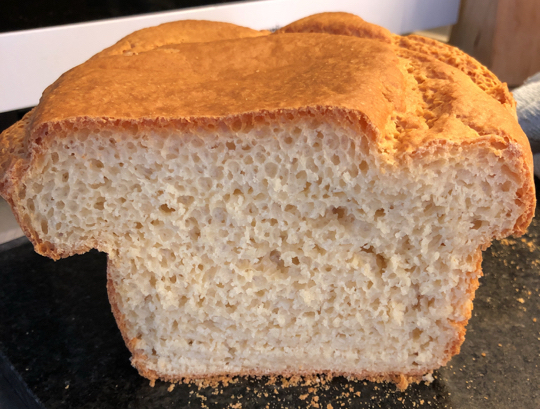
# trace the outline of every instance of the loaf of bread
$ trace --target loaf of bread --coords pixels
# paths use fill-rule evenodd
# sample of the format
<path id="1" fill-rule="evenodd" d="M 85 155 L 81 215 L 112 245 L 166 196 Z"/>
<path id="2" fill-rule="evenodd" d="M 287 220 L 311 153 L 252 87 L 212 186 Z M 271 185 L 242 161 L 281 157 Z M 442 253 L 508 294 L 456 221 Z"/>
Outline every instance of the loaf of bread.
<path id="1" fill-rule="evenodd" d="M 57 259 L 95 248 L 108 254 L 108 291 L 113 312 L 136 367 L 144 377 L 171 381 L 226 375 L 304 375 L 322 373 L 396 382 L 401 388 L 440 367 L 460 350 L 481 271 L 482 252 L 494 238 L 523 234 L 533 215 L 535 204 L 530 147 L 516 120 L 515 105 L 507 87 L 476 61 L 452 47 L 416 36 L 400 37 L 346 13 L 314 15 L 270 34 L 221 23 L 183 21 L 137 32 L 63 75 L 43 93 L 40 104 L 22 120 L 1 135 L 0 189 L 38 253 Z"/>

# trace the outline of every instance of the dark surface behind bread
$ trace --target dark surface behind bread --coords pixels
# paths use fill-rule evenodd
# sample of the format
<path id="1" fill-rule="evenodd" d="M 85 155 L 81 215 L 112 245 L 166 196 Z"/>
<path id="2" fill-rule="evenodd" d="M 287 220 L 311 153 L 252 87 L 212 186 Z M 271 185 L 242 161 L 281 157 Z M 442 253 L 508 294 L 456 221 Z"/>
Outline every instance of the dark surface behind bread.
<path id="1" fill-rule="evenodd" d="M 41 0 L 22 1 L 12 0 L 2 0 L 2 13 L 0 13 L 0 32 L 16 31 L 68 24 L 80 23 L 111 18 L 124 17 L 142 14 L 168 11 L 173 10 L 234 2 L 231 0 L 138 0 L 134 1 L 102 0 L 80 0 L 76 2 L 65 0 L 58 0 L 53 2 Z"/>

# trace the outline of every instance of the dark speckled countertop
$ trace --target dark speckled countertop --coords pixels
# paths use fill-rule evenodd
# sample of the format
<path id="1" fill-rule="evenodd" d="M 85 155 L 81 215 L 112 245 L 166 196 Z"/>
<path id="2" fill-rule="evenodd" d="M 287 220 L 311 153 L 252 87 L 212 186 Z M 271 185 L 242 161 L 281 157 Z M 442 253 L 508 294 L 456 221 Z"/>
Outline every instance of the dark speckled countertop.
<path id="1" fill-rule="evenodd" d="M 393 385 L 351 381 L 341 378 L 318 384 L 287 385 L 280 379 L 272 384 L 267 378 L 253 379 L 240 378 L 227 386 L 199 387 L 192 385 L 176 385 L 171 391 L 168 383 L 159 382 L 153 387 L 132 368 L 129 362 L 129 355 L 114 321 L 106 295 L 106 256 L 95 251 L 55 262 L 37 255 L 27 241 L 21 240 L 0 246 L 0 350 L 3 354 L 3 376 L 19 380 L 19 400 L 32 401 L 11 408 L 36 408 L 40 406 L 32 400 L 32 394 L 47 408 L 190 408 L 194 407 L 229 408 L 351 408 L 540 408 L 540 224 L 536 218 L 525 236 L 496 242 L 484 253 L 484 275 L 476 295 L 473 314 L 461 352 L 445 367 L 434 373 L 434 383 L 413 385 L 401 393 Z"/>

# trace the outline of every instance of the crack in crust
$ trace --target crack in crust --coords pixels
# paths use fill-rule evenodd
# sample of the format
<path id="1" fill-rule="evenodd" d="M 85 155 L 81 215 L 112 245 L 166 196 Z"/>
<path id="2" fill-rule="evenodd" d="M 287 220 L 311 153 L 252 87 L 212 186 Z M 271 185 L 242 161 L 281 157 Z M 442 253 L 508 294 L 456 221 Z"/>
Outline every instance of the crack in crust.
<path id="1" fill-rule="evenodd" d="M 507 105 L 511 112 L 515 108 L 515 102 L 506 84 L 502 82 L 484 66 L 465 53 L 456 48 L 432 39 L 415 35 L 407 36 L 394 36 L 394 44 L 402 49 L 397 52 L 407 58 L 414 58 L 419 60 L 423 60 L 435 59 L 455 68 L 467 75 L 478 87 L 503 105 Z"/>

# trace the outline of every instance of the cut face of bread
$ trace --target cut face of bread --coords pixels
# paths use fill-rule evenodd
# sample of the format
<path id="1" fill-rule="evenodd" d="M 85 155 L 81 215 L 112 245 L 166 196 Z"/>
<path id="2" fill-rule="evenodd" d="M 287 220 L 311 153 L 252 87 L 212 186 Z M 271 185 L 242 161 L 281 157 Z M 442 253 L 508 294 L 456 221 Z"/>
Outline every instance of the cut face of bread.
<path id="1" fill-rule="evenodd" d="M 509 108 L 480 89 L 459 70 L 412 53 L 407 56 L 378 41 L 320 34 L 279 34 L 218 44 L 164 48 L 138 56 L 104 56 L 70 72 L 47 92 L 40 108 L 5 134 L 2 191 L 39 252 L 57 258 L 97 248 L 108 253 L 108 289 L 113 311 L 137 369 L 147 378 L 172 380 L 228 374 L 307 374 L 327 372 L 363 378 L 392 380 L 415 379 L 443 365 L 460 349 L 481 270 L 481 252 L 495 237 L 524 232 L 534 209 L 530 153 Z M 166 81 L 168 100 L 154 87 L 140 86 L 136 104 L 125 103 L 127 78 L 145 85 L 154 81 L 156 69 L 148 73 L 149 61 L 180 65 L 166 68 L 192 78 L 175 85 Z M 203 98 L 228 89 L 235 94 L 208 101 Z M 251 50 L 247 61 L 233 57 L 238 49 Z M 198 64 L 207 64 L 208 71 L 200 75 Z M 241 81 L 250 87 L 226 88 Z M 94 101 L 99 93 L 109 105 Z M 179 103 L 173 91 L 184 91 Z M 475 106 L 481 101 L 487 114 Z M 278 50 L 279 58 L 267 59 Z M 281 82 L 267 84 L 268 77 Z"/>
<path id="2" fill-rule="evenodd" d="M 510 194 L 520 187 L 502 159 L 494 158 L 486 145 L 435 153 L 404 164 L 389 164 L 370 148 L 366 134 L 336 125 L 327 117 L 305 115 L 290 120 L 279 118 L 258 123 L 256 128 L 222 131 L 219 136 L 209 130 L 179 134 L 173 132 L 74 132 L 68 139 L 49 145 L 49 153 L 27 183 L 22 203 L 30 211 L 42 240 L 75 249 L 88 242 L 108 252 L 110 290 L 124 334 L 144 370 L 175 377 L 235 373 L 329 372 L 382 374 L 389 373 L 422 374 L 445 363 L 461 342 L 464 324 L 470 316 L 472 295 L 479 275 L 480 249 L 490 238 L 514 227 L 518 206 Z M 84 160 L 72 159 L 84 152 Z"/>

